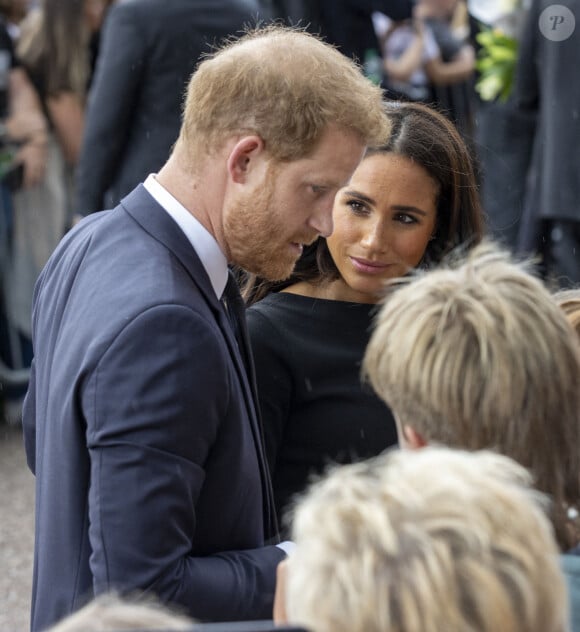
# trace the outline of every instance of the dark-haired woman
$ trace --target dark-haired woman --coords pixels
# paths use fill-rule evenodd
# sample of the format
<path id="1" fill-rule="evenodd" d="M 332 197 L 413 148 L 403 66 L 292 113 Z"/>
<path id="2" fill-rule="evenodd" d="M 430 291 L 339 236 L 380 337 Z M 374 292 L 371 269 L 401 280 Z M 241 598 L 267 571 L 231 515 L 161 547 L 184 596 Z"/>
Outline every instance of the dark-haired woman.
<path id="1" fill-rule="evenodd" d="M 312 475 L 320 473 L 329 463 L 343 463 L 373 456 L 396 443 L 395 423 L 389 410 L 360 380 L 360 365 L 368 339 L 375 306 L 382 298 L 385 281 L 406 275 L 415 266 L 433 266 L 456 247 L 472 247 L 482 239 L 484 229 L 473 165 L 467 148 L 453 125 L 442 115 L 422 104 L 386 104 L 386 112 L 392 123 L 392 137 L 386 146 L 369 150 L 350 181 L 336 196 L 333 213 L 334 230 L 331 236 L 306 248 L 291 278 L 277 285 L 250 278 L 245 286 L 248 325 L 254 352 L 260 405 L 278 515 L 281 520 L 293 496 L 304 489 Z"/>

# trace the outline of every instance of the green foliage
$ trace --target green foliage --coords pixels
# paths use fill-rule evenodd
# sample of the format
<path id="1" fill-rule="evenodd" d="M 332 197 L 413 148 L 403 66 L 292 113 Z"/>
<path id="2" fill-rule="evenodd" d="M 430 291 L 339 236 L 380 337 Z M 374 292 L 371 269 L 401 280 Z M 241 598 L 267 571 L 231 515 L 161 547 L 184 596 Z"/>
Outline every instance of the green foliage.
<path id="1" fill-rule="evenodd" d="M 492 101 L 496 99 L 506 101 L 512 90 L 518 51 L 518 43 L 515 38 L 507 35 L 500 30 L 487 27 L 482 27 L 476 38 L 481 47 L 476 62 L 476 67 L 480 75 L 475 87 L 481 98 L 485 101 Z"/>

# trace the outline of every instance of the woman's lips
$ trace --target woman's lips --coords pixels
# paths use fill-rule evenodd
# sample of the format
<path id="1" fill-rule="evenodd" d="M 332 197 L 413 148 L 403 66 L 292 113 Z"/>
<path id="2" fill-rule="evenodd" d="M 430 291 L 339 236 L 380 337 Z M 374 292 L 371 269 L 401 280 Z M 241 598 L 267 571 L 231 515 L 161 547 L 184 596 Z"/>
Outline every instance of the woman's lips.
<path id="1" fill-rule="evenodd" d="M 350 259 L 355 269 L 360 272 L 367 274 L 371 274 L 378 275 L 382 274 L 391 264 L 382 263 L 378 262 L 372 262 L 365 259 L 356 258 L 351 256 Z"/>

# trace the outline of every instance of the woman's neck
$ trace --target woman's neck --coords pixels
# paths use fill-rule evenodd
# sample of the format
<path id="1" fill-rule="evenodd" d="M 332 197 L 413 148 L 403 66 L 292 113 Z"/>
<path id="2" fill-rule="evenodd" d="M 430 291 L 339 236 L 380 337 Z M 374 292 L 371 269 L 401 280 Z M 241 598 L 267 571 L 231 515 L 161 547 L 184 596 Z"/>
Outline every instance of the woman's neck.
<path id="1" fill-rule="evenodd" d="M 328 300 L 369 304 L 375 304 L 379 302 L 380 298 L 366 293 L 357 292 L 351 288 L 341 279 L 316 283 L 308 281 L 301 281 L 293 284 L 280 291 L 284 292 L 312 298 Z"/>

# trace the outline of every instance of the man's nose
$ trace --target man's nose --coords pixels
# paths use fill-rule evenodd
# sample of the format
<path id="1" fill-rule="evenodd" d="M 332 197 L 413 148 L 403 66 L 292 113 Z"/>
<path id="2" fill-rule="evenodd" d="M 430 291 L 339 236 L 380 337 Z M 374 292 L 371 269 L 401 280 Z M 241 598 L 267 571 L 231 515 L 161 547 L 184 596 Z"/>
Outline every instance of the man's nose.
<path id="1" fill-rule="evenodd" d="M 331 202 L 320 207 L 313 213 L 310 219 L 309 224 L 310 227 L 317 231 L 317 233 L 324 237 L 328 237 L 332 233 L 333 227 L 333 219 L 332 215 L 333 211 L 333 199 Z"/>

